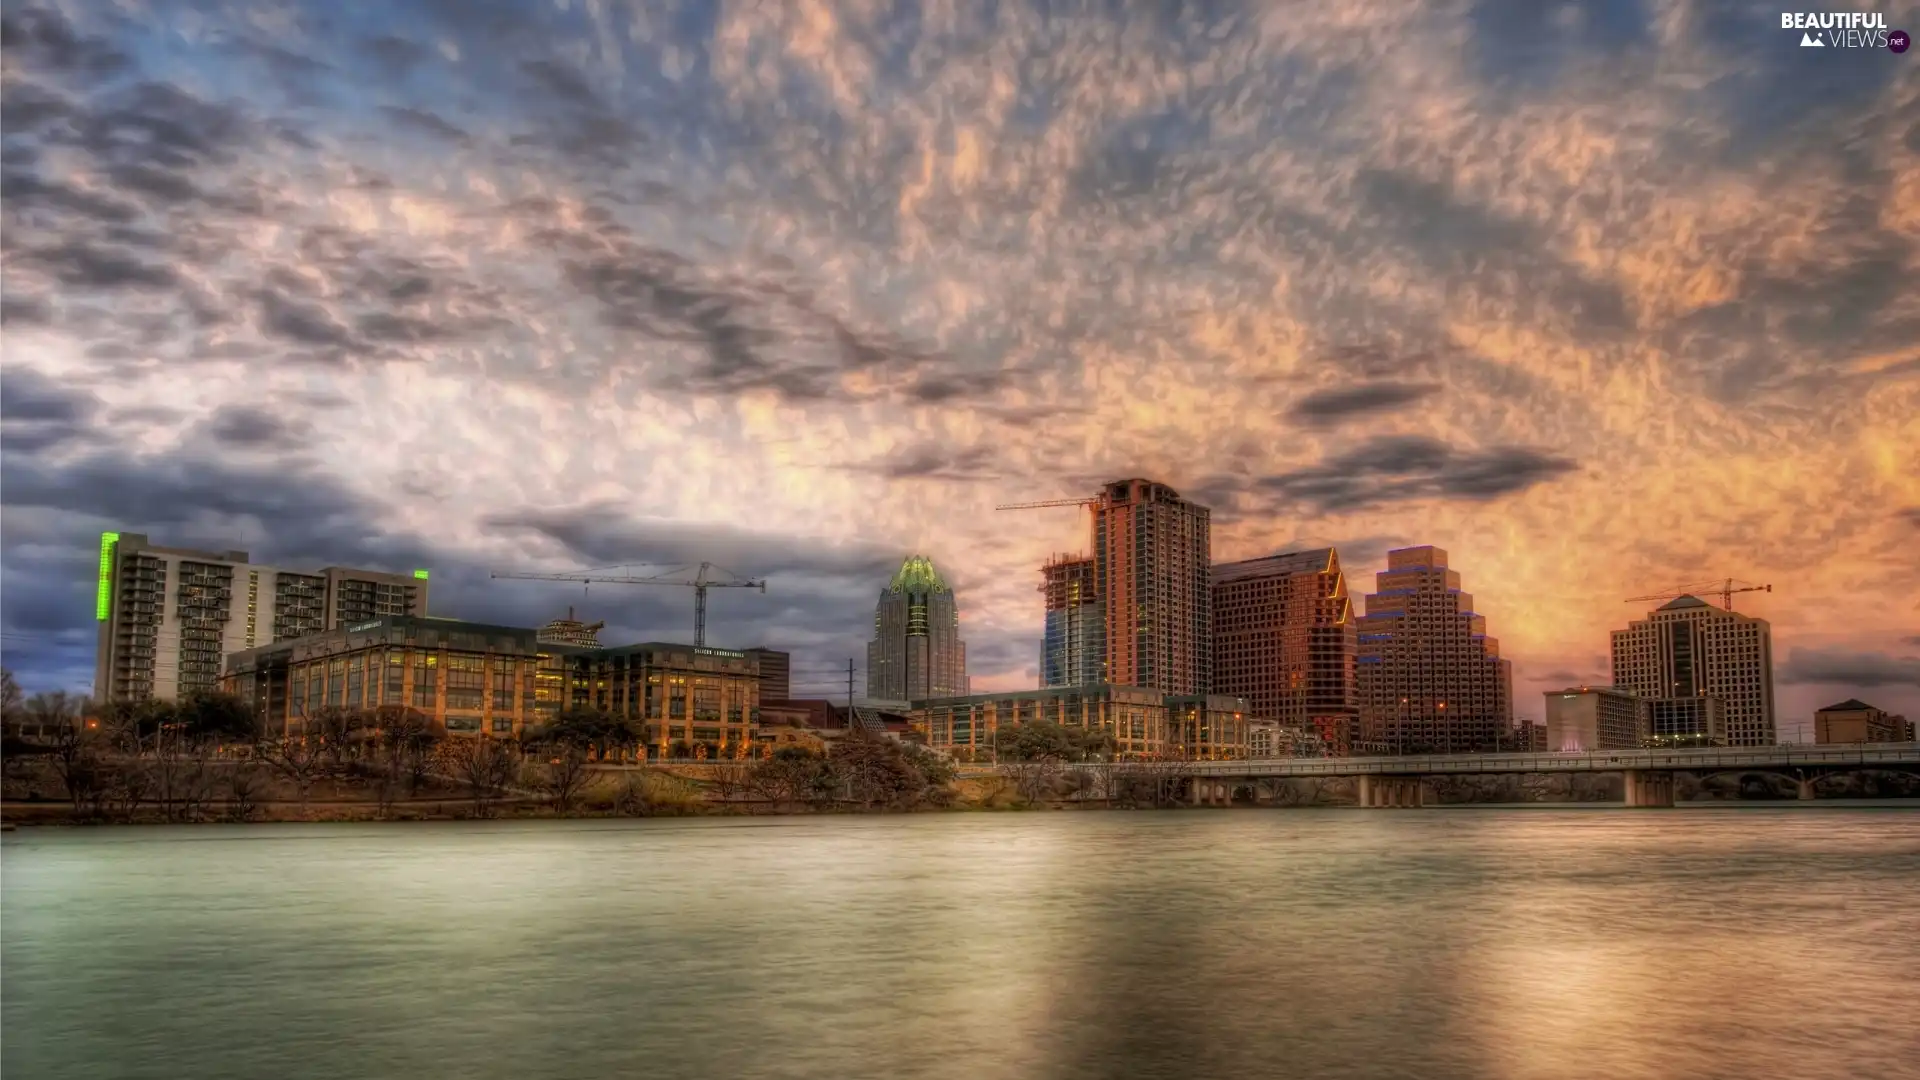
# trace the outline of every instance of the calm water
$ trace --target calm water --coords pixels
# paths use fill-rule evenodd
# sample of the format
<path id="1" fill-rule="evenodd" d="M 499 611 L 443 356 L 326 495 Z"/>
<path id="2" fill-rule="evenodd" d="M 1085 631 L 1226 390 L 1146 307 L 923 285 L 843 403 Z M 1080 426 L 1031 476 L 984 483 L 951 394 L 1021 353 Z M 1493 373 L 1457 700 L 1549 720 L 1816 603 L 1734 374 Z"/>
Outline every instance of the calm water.
<path id="1" fill-rule="evenodd" d="M 1799 807 L 1624 812 L 1597 808 L 984 814 L 873 818 L 21 831 L 4 839 L 3 978 L 5 1077 L 187 1080 L 340 1078 L 876 1078 L 1585 1078 L 1791 1077 L 1881 1080 L 1920 1076 L 1920 810 Z"/>

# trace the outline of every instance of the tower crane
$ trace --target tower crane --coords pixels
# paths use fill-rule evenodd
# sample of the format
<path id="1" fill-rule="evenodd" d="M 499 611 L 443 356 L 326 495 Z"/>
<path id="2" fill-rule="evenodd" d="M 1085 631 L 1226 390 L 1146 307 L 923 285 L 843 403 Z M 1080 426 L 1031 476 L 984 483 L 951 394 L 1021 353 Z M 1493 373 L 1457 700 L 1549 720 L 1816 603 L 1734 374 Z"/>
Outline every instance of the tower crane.
<path id="1" fill-rule="evenodd" d="M 1101 500 L 1097 497 L 1087 498 L 1061 499 L 999 505 L 994 508 L 998 511 L 1007 511 L 1072 506 L 1097 506 Z"/>
<path id="2" fill-rule="evenodd" d="M 1749 592 L 1772 592 L 1771 584 L 1753 584 L 1729 578 L 1719 580 L 1680 586 L 1672 590 L 1650 595 L 1628 598 L 1626 602 L 1633 603 L 1676 599 L 1683 596 L 1704 594 L 1717 595 L 1721 598 L 1723 608 L 1732 612 L 1733 594 Z"/>
<path id="3" fill-rule="evenodd" d="M 742 578 L 708 562 L 701 562 L 697 568 L 680 567 L 661 575 L 643 577 L 590 570 L 571 573 L 528 573 L 498 572 L 490 574 L 493 579 L 579 582 L 588 585 L 595 583 L 680 586 L 693 588 L 695 592 L 695 647 L 704 647 L 707 605 L 707 589 L 717 587 L 757 588 L 764 594 L 766 586 L 765 579 Z M 727 580 L 711 577 L 711 570 L 726 576 Z"/>

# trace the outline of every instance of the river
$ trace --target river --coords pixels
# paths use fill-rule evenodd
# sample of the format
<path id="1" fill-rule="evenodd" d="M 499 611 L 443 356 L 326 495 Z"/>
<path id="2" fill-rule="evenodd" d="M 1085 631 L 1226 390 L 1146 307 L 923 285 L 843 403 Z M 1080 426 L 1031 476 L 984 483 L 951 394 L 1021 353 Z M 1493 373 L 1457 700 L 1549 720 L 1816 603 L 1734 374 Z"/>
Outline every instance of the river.
<path id="1" fill-rule="evenodd" d="M 762 819 L 30 829 L 6 835 L 0 867 L 0 1071 L 10 1080 L 367 1080 L 609 1078 L 733 1080 L 1127 1080 L 1247 1077 L 1551 1080 L 1779 1076 L 1889 1080 L 1920 1075 L 1920 810 L 1823 805 L 1627 811 L 1605 807 L 1028 813 Z"/>

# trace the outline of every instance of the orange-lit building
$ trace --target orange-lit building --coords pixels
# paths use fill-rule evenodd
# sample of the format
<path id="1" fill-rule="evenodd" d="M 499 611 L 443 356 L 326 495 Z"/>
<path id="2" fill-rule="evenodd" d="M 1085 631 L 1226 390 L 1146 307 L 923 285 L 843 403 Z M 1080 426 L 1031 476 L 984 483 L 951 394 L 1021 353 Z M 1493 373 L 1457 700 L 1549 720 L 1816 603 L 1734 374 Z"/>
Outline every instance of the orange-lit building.
<path id="1" fill-rule="evenodd" d="M 1356 683 L 1357 636 L 1350 595 L 1335 549 L 1322 548 L 1218 565 L 1212 567 L 1213 691 L 1247 698 L 1252 714 L 1297 731 L 1313 731 L 1332 754 L 1346 754 L 1358 738 L 1358 703 Z"/>
<path id="2" fill-rule="evenodd" d="M 1497 640 L 1488 634 L 1485 617 L 1473 610 L 1472 596 L 1463 591 L 1460 573 L 1448 566 L 1445 550 L 1423 546 L 1389 551 L 1388 569 L 1378 574 L 1375 592 L 1365 597 L 1366 610 L 1357 625 L 1357 676 L 1363 737 L 1373 748 L 1390 753 L 1465 753 L 1513 750 L 1516 733 L 1512 712 L 1511 663 L 1500 656 Z"/>
<path id="3" fill-rule="evenodd" d="M 1252 722 L 1245 699 L 1218 695 L 1166 695 L 1148 688 L 1104 685 L 1048 688 L 914 702 L 913 720 L 928 746 L 964 762 L 993 762 L 996 734 L 1000 728 L 1024 723 L 1048 722 L 1071 728 L 1106 731 L 1114 738 L 1115 756 L 1124 759 L 1235 759 L 1248 757 Z"/>
<path id="4" fill-rule="evenodd" d="M 639 721 L 651 756 L 675 756 L 703 748 L 709 757 L 742 755 L 751 747 L 759 713 L 758 674 L 754 660 L 741 652 L 664 643 L 595 648 L 540 640 L 536 630 L 424 617 L 392 616 L 228 656 L 224 687 L 252 702 L 267 732 L 294 732 L 323 708 L 369 709 L 392 704 L 413 708 L 451 735 L 518 736 L 569 708 L 597 708 Z"/>
<path id="5" fill-rule="evenodd" d="M 1210 510 L 1180 497 L 1174 489 L 1153 481 L 1137 478 L 1108 483 L 1092 508 L 1094 586 L 1104 614 L 1105 681 L 1110 685 L 1140 687 L 1178 696 L 1210 693 L 1213 675 L 1210 564 Z"/>

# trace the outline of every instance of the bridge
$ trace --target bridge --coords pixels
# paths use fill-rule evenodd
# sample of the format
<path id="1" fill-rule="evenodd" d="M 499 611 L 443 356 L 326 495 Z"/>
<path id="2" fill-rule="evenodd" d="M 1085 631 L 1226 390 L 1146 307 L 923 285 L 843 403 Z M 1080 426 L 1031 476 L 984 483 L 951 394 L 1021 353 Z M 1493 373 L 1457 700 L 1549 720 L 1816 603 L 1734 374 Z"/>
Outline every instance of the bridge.
<path id="1" fill-rule="evenodd" d="M 1297 778 L 1348 778 L 1357 780 L 1359 806 L 1374 808 L 1424 806 L 1426 777 L 1547 773 L 1621 773 L 1625 778 L 1625 804 L 1630 807 L 1671 807 L 1674 803 L 1674 775 L 1683 772 L 1704 776 L 1730 772 L 1778 774 L 1796 782 L 1801 800 L 1814 798 L 1813 783 L 1820 775 L 1871 769 L 1920 772 L 1920 743 L 1902 743 L 1624 750 L 1571 753 L 1510 753 L 1161 762 L 1120 762 L 1063 766 L 1075 770 L 1161 771 L 1175 773 L 1186 781 L 1189 799 L 1196 805 L 1230 803 L 1236 787 Z M 1004 765 L 962 769 L 962 775 L 1012 774 L 1021 767 Z"/>

